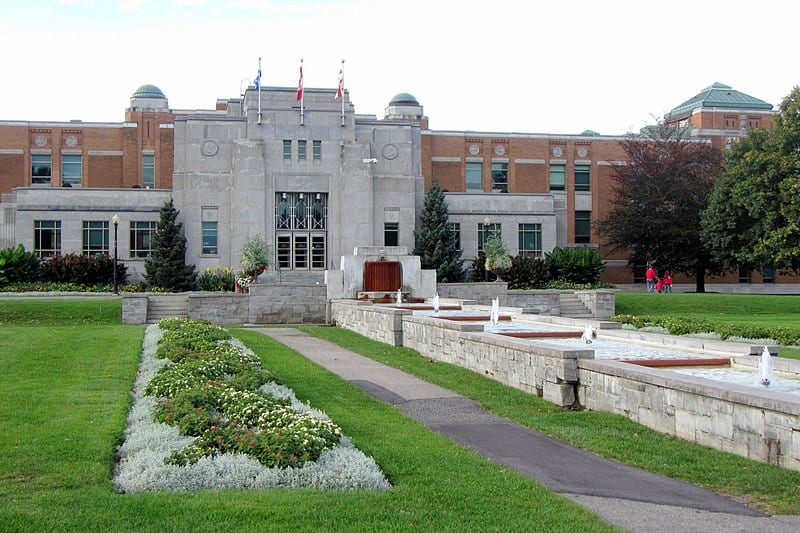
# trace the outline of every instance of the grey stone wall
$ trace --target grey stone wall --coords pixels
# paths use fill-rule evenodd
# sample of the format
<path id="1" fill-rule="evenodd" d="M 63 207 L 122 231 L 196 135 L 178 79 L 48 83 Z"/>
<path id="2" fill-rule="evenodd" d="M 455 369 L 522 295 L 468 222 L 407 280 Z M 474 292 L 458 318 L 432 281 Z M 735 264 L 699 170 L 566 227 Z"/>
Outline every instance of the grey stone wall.
<path id="1" fill-rule="evenodd" d="M 793 470 L 800 470 L 800 432 L 797 427 L 800 402 L 787 400 L 788 395 L 731 384 L 726 384 L 685 376 L 676 379 L 668 376 L 666 371 L 641 367 L 616 361 L 581 360 L 578 364 L 578 398 L 580 403 L 590 409 L 617 413 L 660 432 L 713 448 Z"/>
<path id="2" fill-rule="evenodd" d="M 249 299 L 247 295 L 224 293 L 219 294 L 203 295 L 190 295 L 188 299 L 189 305 L 189 319 L 204 319 L 215 324 L 241 324 L 249 322 Z"/>
<path id="3" fill-rule="evenodd" d="M 291 284 L 255 284 L 250 287 L 248 316 L 251 323 L 262 324 L 301 324 L 305 323 L 322 324 L 326 322 L 326 287 L 322 284 L 309 284 L 293 283 Z"/>
<path id="4" fill-rule="evenodd" d="M 607 318 L 615 315 L 615 291 L 611 290 L 588 290 L 584 291 L 575 291 L 574 293 L 578 298 L 590 311 L 595 318 Z"/>
<path id="5" fill-rule="evenodd" d="M 122 300 L 122 321 L 126 324 L 145 324 L 147 319 L 148 297 L 144 295 L 135 295 L 131 296 L 125 295 Z"/>
<path id="6" fill-rule="evenodd" d="M 330 305 L 329 320 L 331 324 L 351 330 L 367 337 L 394 346 L 403 346 L 403 329 L 402 318 L 407 315 L 411 315 L 413 311 L 389 307 L 378 306 L 368 302 L 362 302 L 354 300 L 331 300 Z"/>
<path id="7" fill-rule="evenodd" d="M 528 313 L 555 316 L 560 316 L 560 292 L 556 290 L 509 290 L 506 298 L 508 306 L 523 308 Z"/>
<path id="8" fill-rule="evenodd" d="M 441 298 L 446 298 L 462 300 L 471 300 L 483 305 L 491 305 L 491 301 L 495 298 L 499 298 L 500 305 L 506 305 L 508 286 L 506 282 L 479 282 L 477 283 L 449 283 L 437 285 L 437 292 Z"/>

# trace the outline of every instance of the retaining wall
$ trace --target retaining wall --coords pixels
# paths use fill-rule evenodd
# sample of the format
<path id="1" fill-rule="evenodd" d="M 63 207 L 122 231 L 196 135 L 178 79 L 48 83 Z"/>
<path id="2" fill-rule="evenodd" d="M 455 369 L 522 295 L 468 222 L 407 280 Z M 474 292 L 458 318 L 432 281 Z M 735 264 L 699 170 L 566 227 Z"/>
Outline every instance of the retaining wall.
<path id="1" fill-rule="evenodd" d="M 389 307 L 385 307 L 366 302 L 351 300 L 330 300 L 328 317 L 330 323 L 353 331 L 372 339 L 394 346 L 403 346 L 402 316 L 411 315 L 413 311 Z"/>

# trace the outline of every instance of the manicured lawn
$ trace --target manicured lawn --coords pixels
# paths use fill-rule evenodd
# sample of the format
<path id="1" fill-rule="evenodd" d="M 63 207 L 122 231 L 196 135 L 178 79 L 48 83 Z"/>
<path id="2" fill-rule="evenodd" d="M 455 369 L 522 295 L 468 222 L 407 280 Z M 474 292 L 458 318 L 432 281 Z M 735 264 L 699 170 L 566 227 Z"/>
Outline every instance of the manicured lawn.
<path id="1" fill-rule="evenodd" d="M 143 327 L 104 324 L 98 309 L 93 323 L 71 324 L 78 316 L 107 302 L 71 302 L 83 311 L 66 312 L 66 325 L 20 313 L 22 322 L 47 322 L 44 326 L 5 322 L 0 329 L 0 460 L 0 530 L 11 531 L 384 531 L 412 530 L 431 531 L 614 531 L 609 526 L 575 504 L 511 470 L 496 465 L 434 433 L 388 405 L 376 401 L 352 385 L 261 334 L 244 330 L 236 332 L 301 399 L 325 411 L 364 452 L 374 457 L 394 485 L 393 490 L 381 493 L 277 489 L 269 491 L 206 491 L 193 493 L 115 494 L 111 481 L 115 447 L 121 440 L 140 353 Z"/>
<path id="2" fill-rule="evenodd" d="M 774 326 L 800 330 L 800 295 L 755 295 L 710 293 L 706 294 L 689 293 L 657 294 L 617 292 L 616 297 L 616 313 L 620 315 L 665 315 L 686 318 L 702 318 L 715 324 L 725 324 Z M 800 347 L 781 347 L 780 356 L 800 359 Z"/>
<path id="3" fill-rule="evenodd" d="M 572 412 L 564 410 L 542 399 L 504 385 L 468 370 L 422 357 L 415 351 L 405 348 L 395 348 L 340 328 L 317 326 L 305 326 L 298 329 L 328 340 L 361 354 L 472 398 L 492 412 L 604 456 L 654 472 L 690 482 L 743 499 L 756 506 L 774 513 L 800 514 L 800 500 L 796 497 L 800 483 L 800 472 L 790 471 L 665 436 L 618 415 L 591 411 Z"/>

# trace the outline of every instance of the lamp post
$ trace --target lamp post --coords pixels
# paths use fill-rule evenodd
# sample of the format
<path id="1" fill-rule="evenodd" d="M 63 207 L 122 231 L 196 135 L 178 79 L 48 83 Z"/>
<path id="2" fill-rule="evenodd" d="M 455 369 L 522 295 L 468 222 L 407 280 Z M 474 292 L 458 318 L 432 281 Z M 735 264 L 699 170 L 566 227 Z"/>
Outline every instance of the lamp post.
<path id="1" fill-rule="evenodd" d="M 113 294 L 118 295 L 117 264 L 118 246 L 117 248 L 118 234 L 118 227 L 120 219 L 118 215 L 114 214 L 112 217 L 112 221 L 114 228 L 114 246 L 113 269 Z"/>

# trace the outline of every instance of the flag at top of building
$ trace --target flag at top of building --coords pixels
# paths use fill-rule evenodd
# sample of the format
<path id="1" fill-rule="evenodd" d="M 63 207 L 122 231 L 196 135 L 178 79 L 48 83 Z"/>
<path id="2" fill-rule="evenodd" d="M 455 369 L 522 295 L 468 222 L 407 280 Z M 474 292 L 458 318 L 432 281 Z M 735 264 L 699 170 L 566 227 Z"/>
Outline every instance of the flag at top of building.
<path id="1" fill-rule="evenodd" d="M 296 96 L 296 101 L 302 101 L 303 97 L 304 88 L 303 83 L 303 59 L 301 59 L 299 74 L 299 79 L 297 91 Z"/>
<path id="2" fill-rule="evenodd" d="M 339 73 L 338 78 L 338 86 L 337 91 L 335 97 L 336 99 L 343 98 L 344 84 L 344 78 L 343 71 L 344 59 L 342 62 Z"/>
<path id="3" fill-rule="evenodd" d="M 261 81 L 261 58 L 260 56 L 258 60 L 259 62 L 257 75 L 254 81 L 254 84 L 256 91 L 260 91 Z"/>

